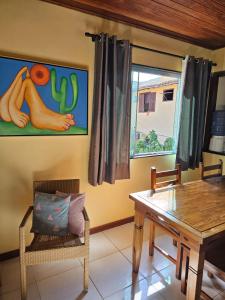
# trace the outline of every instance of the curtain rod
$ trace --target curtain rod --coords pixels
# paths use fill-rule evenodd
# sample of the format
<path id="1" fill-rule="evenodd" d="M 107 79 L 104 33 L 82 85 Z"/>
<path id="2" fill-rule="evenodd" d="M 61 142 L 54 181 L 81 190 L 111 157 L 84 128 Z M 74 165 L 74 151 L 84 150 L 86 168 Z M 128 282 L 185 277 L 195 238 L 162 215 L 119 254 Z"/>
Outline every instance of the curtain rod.
<path id="1" fill-rule="evenodd" d="M 131 43 L 130 45 L 135 48 L 141 49 L 147 51 L 149 51 L 161 54 L 170 56 L 182 59 L 186 59 L 184 58 L 186 57 L 182 56 L 175 54 L 171 53 L 158 50 L 150 48 L 144 47 L 139 45 L 133 44 Z M 100 37 L 100 35 L 96 34 L 92 34 L 88 32 L 85 32 L 85 36 L 93 38 L 92 39 L 93 42 L 95 39 L 99 39 Z M 217 64 L 213 62 L 212 63 L 213 66 L 217 66 Z"/>

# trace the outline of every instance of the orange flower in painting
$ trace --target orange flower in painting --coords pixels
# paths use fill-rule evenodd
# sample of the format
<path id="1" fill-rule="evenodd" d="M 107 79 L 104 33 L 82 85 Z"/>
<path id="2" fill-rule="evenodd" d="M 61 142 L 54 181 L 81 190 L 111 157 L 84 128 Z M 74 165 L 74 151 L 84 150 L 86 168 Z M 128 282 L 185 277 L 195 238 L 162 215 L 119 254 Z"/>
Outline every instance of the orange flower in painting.
<path id="1" fill-rule="evenodd" d="M 30 75 L 33 82 L 38 85 L 46 85 L 48 82 L 50 78 L 50 73 L 48 68 L 41 64 L 37 64 L 33 65 L 30 71 Z"/>

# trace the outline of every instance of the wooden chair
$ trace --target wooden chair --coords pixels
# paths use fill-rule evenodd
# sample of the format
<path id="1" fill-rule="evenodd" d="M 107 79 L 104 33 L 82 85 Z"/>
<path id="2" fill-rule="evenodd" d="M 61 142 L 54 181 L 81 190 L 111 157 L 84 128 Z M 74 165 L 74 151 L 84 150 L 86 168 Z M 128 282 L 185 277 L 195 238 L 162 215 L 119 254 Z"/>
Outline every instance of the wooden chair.
<path id="1" fill-rule="evenodd" d="M 204 268 L 208 273 L 208 275 L 211 279 L 215 276 L 225 282 L 225 258 L 224 254 L 225 250 L 225 241 L 223 237 L 223 240 L 218 242 L 215 246 L 208 250 L 206 253 L 204 264 Z M 183 245 L 181 247 L 182 264 L 181 285 L 181 291 L 185 294 L 186 294 L 187 286 L 188 272 L 189 262 L 189 258 L 190 252 L 188 248 Z M 201 299 L 208 300 L 212 300 L 212 298 L 203 291 L 201 291 Z"/>
<path id="2" fill-rule="evenodd" d="M 29 246 L 26 246 L 25 233 L 25 229 L 27 225 L 28 218 L 30 217 L 33 210 L 33 206 L 30 206 L 27 211 L 20 225 L 19 230 L 20 254 L 21 287 L 21 299 L 25 300 L 27 295 L 26 266 L 31 265 L 53 262 L 68 259 L 74 259 L 80 257 L 84 257 L 84 288 L 87 292 L 88 287 L 89 271 L 89 218 L 84 208 L 83 213 L 85 223 L 84 236 L 82 239 L 77 236 L 70 233 L 63 237 L 37 234 L 34 234 L 34 238 Z M 70 179 L 66 180 L 35 181 L 33 181 L 33 194 L 38 191 L 40 192 L 53 193 L 60 191 L 66 193 L 79 193 L 79 179 Z"/>
<path id="3" fill-rule="evenodd" d="M 176 164 L 176 168 L 172 170 L 169 170 L 157 172 L 155 167 L 151 167 L 151 190 L 155 190 L 155 189 L 171 185 L 181 184 L 181 168 L 180 164 Z M 170 176 L 176 176 L 176 179 L 164 181 L 162 182 L 157 182 L 157 178 L 169 177 Z"/>
<path id="4" fill-rule="evenodd" d="M 217 177 L 222 176 L 223 166 L 223 162 L 220 158 L 218 164 L 205 166 L 203 162 L 201 164 L 201 177 L 203 180 L 206 179 L 214 177 Z M 208 173 L 210 170 L 210 174 L 207 175 L 207 171 Z M 212 172 L 213 171 L 215 172 Z"/>
<path id="5" fill-rule="evenodd" d="M 222 240 L 217 242 L 216 245 L 207 251 L 204 263 L 204 268 L 207 272 L 209 277 L 212 278 L 215 276 L 219 278 L 225 282 L 225 258 L 224 254 L 225 250 L 225 242 L 224 237 Z M 181 247 L 181 258 L 182 262 L 181 279 L 181 291 L 186 295 L 187 283 L 188 272 L 189 258 L 189 249 L 183 245 Z M 201 178 L 204 180 L 214 177 L 218 177 L 222 176 L 223 170 L 223 161 L 220 159 L 218 164 L 205 166 L 201 162 Z M 204 299 L 212 299 L 202 291 L 201 298 Z M 206 174 L 210 171 L 210 174 Z M 217 172 L 211 172 L 215 170 Z"/>
<path id="6" fill-rule="evenodd" d="M 180 255 L 180 243 L 178 234 L 167 227 L 167 229 L 165 229 L 165 227 L 163 223 L 163 220 L 159 220 L 162 225 L 160 225 L 152 220 L 150 220 L 150 230 L 149 251 L 149 256 L 153 256 L 154 252 L 154 248 L 158 250 L 161 254 L 168 258 L 171 261 L 176 264 L 176 276 L 179 280 L 181 277 L 181 263 L 182 263 Z M 155 167 L 151 167 L 151 190 L 154 191 L 159 188 L 164 187 L 171 185 L 181 184 L 181 166 L 178 164 L 176 164 L 176 168 L 172 170 L 169 170 L 157 172 Z M 173 245 L 177 246 L 177 258 L 176 260 L 165 251 L 155 244 L 155 226 L 159 226 L 165 230 L 173 239 Z M 168 177 L 171 176 L 175 176 L 175 179 L 165 181 L 157 182 L 158 177 L 159 178 Z"/>

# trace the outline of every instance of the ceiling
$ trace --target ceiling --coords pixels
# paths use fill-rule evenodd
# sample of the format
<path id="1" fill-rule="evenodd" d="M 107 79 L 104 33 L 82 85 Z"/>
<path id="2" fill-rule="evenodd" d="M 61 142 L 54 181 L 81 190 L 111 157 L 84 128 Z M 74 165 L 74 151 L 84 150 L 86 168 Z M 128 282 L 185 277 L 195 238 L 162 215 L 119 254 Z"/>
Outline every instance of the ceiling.
<path id="1" fill-rule="evenodd" d="M 225 0 L 135 0 L 62 0 L 41 0 L 48 2 L 92 14 L 100 16 L 104 18 L 114 20 L 153 32 L 157 33 L 204 47 L 210 49 L 216 49 L 225 47 Z"/>

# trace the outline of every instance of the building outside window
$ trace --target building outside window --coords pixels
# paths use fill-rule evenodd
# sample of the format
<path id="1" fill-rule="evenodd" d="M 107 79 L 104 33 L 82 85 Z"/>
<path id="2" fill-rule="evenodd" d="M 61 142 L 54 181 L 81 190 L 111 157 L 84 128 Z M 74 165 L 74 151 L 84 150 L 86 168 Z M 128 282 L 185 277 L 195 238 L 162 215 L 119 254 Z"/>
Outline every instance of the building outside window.
<path id="1" fill-rule="evenodd" d="M 132 97 L 131 120 L 131 146 L 130 151 L 131 157 L 137 157 L 150 155 L 167 154 L 176 153 L 178 129 L 180 112 L 179 89 L 181 73 L 177 72 L 137 65 L 133 65 L 132 72 Z"/>

